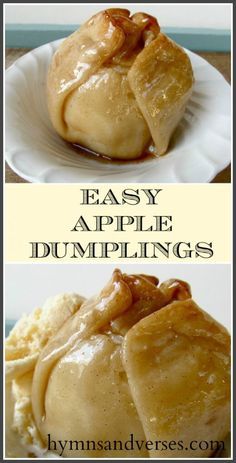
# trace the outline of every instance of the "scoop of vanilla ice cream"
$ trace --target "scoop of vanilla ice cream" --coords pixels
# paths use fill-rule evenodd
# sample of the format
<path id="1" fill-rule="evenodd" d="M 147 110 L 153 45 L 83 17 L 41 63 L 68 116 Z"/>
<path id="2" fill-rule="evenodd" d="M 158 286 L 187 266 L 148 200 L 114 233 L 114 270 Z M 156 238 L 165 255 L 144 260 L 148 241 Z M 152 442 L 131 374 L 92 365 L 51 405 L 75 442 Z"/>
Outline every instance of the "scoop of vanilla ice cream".
<path id="1" fill-rule="evenodd" d="M 83 297 L 77 294 L 61 294 L 47 300 L 42 308 L 36 308 L 30 315 L 23 315 L 11 331 L 5 343 L 5 353 L 6 361 L 5 365 L 6 383 L 6 452 L 6 457 L 29 457 L 31 456 L 52 458 L 54 456 L 45 449 L 36 426 L 32 410 L 31 399 L 31 388 L 34 369 L 38 358 L 39 354 L 48 341 L 59 329 L 68 318 L 78 311 L 84 300 Z"/>

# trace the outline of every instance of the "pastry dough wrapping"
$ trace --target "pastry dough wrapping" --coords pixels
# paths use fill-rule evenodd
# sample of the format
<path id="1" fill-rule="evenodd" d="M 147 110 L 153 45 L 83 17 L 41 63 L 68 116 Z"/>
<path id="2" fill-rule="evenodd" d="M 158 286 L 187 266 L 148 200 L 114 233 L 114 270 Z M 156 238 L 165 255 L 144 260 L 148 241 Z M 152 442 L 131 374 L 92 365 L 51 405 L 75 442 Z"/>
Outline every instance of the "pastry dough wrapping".
<path id="1" fill-rule="evenodd" d="M 61 137 L 72 143 L 81 145 L 104 156 L 126 160 L 137 159 L 154 143 L 156 154 L 161 155 L 166 152 L 173 132 L 182 116 L 193 87 L 193 73 L 190 60 L 184 50 L 162 33 L 156 19 L 144 13 L 136 13 L 132 17 L 127 9 L 108 9 L 95 15 L 61 44 L 53 57 L 48 74 L 48 105 L 50 117 L 54 127 Z"/>

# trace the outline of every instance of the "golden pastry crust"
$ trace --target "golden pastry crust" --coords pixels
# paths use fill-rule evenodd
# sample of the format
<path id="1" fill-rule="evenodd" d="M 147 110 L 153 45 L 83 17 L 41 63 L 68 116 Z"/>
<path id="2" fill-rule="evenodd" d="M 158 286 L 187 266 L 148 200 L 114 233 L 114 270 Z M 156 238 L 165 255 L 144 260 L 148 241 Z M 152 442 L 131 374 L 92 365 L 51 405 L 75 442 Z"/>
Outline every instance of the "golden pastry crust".
<path id="1" fill-rule="evenodd" d="M 94 16 L 62 43 L 52 59 L 48 74 L 48 105 L 50 117 L 56 130 L 65 140 L 80 145 L 104 156 L 126 160 L 139 158 L 154 140 L 158 154 L 163 154 L 167 149 L 170 138 L 183 113 L 187 101 L 191 93 L 193 78 L 191 64 L 185 52 L 160 32 L 160 28 L 155 18 L 144 13 L 137 13 L 131 16 L 129 10 L 117 9 L 107 9 Z M 146 98 L 147 88 L 151 89 Z M 163 95 L 167 96 L 163 105 Z M 162 62 L 165 55 L 165 66 Z"/>
<path id="2" fill-rule="evenodd" d="M 160 33 L 155 40 L 138 55 L 128 74 L 129 83 L 141 111 L 149 127 L 157 152 L 161 155 L 165 153 L 168 147 L 171 136 L 183 115 L 187 102 L 191 96 L 194 79 L 190 59 L 183 49 L 162 33 Z"/>
<path id="3" fill-rule="evenodd" d="M 129 330 L 125 337 L 123 348 L 123 360 L 132 396 L 142 423 L 145 434 L 147 440 L 174 441 L 183 441 L 183 448 L 174 452 L 169 449 L 160 451 L 156 450 L 150 451 L 150 457 L 199 457 L 206 458 L 212 455 L 212 450 L 190 449 L 190 441 L 219 441 L 224 440 L 230 429 L 230 337 L 228 331 L 202 310 L 191 300 L 173 302 L 173 303 L 143 319 Z"/>
<path id="4" fill-rule="evenodd" d="M 170 280 L 160 285 L 157 279 L 143 275 L 126 275 L 116 270 L 112 279 L 98 297 L 87 301 L 76 315 L 66 323 L 42 353 L 35 369 L 32 392 L 34 415 L 43 439 L 50 433 L 52 440 L 76 440 L 79 435 L 81 440 L 106 441 L 120 440 L 125 442 L 132 433 L 139 440 L 183 440 L 187 446 L 187 440 L 208 437 L 214 440 L 224 438 L 229 429 L 229 336 L 226 330 L 196 306 L 192 300 L 189 286 L 184 281 Z M 117 457 L 117 452 L 113 450 L 71 450 L 67 448 L 62 455 L 66 457 Z M 136 447 L 133 452 L 123 449 L 118 456 L 152 457 L 169 456 L 170 452 L 153 452 L 143 448 L 139 452 Z M 187 454 L 185 449 L 171 452 L 171 456 L 182 457 Z M 204 456 L 210 453 L 195 451 L 193 456 Z"/>
<path id="5" fill-rule="evenodd" d="M 149 449 L 143 445 L 132 449 L 96 448 L 66 446 L 62 457 L 111 457 L 172 457 L 179 458 L 212 456 L 212 450 L 189 450 L 190 440 L 225 440 L 230 428 L 230 339 L 228 331 L 202 310 L 192 301 L 190 286 L 184 281 L 171 279 L 160 284 L 156 277 L 145 275 L 127 275 L 115 270 L 111 279 L 99 295 L 83 302 L 79 295 L 55 299 L 44 307 L 44 317 L 35 347 L 37 356 L 27 373 L 23 367 L 20 376 L 18 367 L 15 371 L 15 376 L 9 383 L 14 405 L 9 419 L 12 423 L 9 442 L 18 437 L 20 444 L 19 455 L 25 455 L 25 449 L 36 456 L 47 456 L 47 437 L 55 441 L 89 441 L 99 442 L 129 441 L 131 433 L 138 442 L 156 441 L 174 441 L 184 443 L 174 451 Z M 18 362 L 27 359 L 33 352 L 33 345 L 24 353 L 20 348 Z M 20 346 L 23 338 L 16 328 L 14 340 L 17 346 L 17 332 Z M 34 327 L 35 319 L 34 314 L 30 324 Z"/>

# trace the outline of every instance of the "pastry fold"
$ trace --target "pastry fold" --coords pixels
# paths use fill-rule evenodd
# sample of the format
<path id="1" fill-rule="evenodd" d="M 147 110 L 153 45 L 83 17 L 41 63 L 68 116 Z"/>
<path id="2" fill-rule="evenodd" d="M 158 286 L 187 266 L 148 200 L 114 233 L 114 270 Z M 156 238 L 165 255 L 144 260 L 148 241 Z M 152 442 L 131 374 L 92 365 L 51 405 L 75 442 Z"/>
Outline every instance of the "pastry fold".
<path id="1" fill-rule="evenodd" d="M 230 428 L 230 368 L 229 364 L 230 340 L 228 333 L 223 327 L 198 307 L 192 300 L 189 286 L 184 281 L 170 280 L 159 285 L 157 278 L 143 275 L 127 275 L 115 270 L 111 280 L 98 296 L 85 301 L 77 312 L 68 319 L 44 348 L 36 364 L 32 386 L 32 405 L 35 422 L 45 445 L 49 434 L 51 440 L 108 442 L 118 441 L 126 442 L 132 433 L 139 442 L 154 441 L 183 441 L 184 448 L 171 451 L 148 450 L 143 444 L 141 450 L 136 447 L 132 450 L 122 449 L 97 448 L 83 449 L 79 444 L 77 449 L 66 447 L 63 453 L 64 457 L 171 457 L 179 458 L 188 456 L 203 457 L 209 456 L 211 452 L 185 450 L 191 440 L 211 440 L 224 439 Z"/>
<path id="2" fill-rule="evenodd" d="M 146 440 L 154 441 L 156 440 L 179 443 L 175 449 L 152 449 L 148 456 L 162 458 L 181 457 L 190 458 L 199 457 L 206 458 L 212 456 L 212 449 L 198 448 L 199 441 L 224 441 L 226 435 L 230 428 L 230 364 L 229 360 L 230 340 L 227 331 L 202 310 L 191 300 L 173 303 L 143 319 L 127 333 L 123 346 L 123 360 L 132 396 L 145 432 Z"/>
<path id="3" fill-rule="evenodd" d="M 193 74 L 190 60 L 184 50 L 162 33 L 156 19 L 144 13 L 136 13 L 132 17 L 127 9 L 108 9 L 95 15 L 61 44 L 53 57 L 49 70 L 47 84 L 49 113 L 54 127 L 61 137 L 72 143 L 81 145 L 88 149 L 107 157 L 126 160 L 139 158 L 154 143 L 157 156 L 166 152 L 172 134 L 182 116 L 193 87 Z"/>

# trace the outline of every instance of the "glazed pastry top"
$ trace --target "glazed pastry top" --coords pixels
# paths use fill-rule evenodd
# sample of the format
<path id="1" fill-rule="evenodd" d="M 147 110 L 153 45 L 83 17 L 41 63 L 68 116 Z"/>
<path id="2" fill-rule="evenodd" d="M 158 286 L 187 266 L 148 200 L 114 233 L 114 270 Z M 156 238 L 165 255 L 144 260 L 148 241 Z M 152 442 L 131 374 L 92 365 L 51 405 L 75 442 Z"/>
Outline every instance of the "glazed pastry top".
<path id="1" fill-rule="evenodd" d="M 136 13 L 132 17 L 127 9 L 108 9 L 95 15 L 61 44 L 53 57 L 48 74 L 48 106 L 51 119 L 56 130 L 67 141 L 77 144 L 108 157 L 126 160 L 139 158 L 154 142 L 156 154 L 166 153 L 170 138 L 183 113 L 193 87 L 193 74 L 190 61 L 184 50 L 161 33 L 156 19 L 144 13 Z"/>

